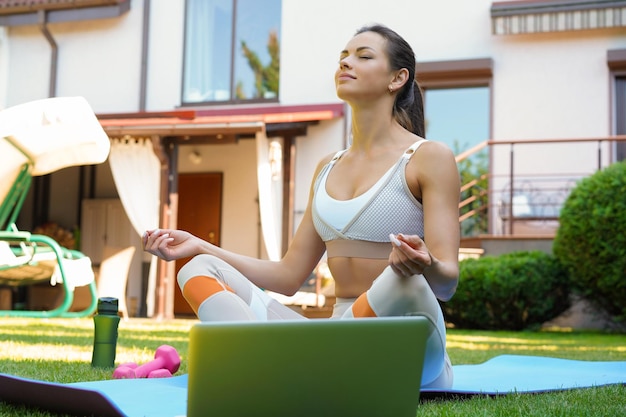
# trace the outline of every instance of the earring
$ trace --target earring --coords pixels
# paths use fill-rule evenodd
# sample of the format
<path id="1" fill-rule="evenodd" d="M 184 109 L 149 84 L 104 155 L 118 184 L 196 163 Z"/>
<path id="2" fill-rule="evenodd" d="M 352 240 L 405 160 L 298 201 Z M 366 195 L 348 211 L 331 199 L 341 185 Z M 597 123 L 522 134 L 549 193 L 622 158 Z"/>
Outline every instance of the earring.
<path id="1" fill-rule="evenodd" d="M 389 86 L 388 89 L 390 94 L 392 94 L 394 91 L 392 86 Z"/>

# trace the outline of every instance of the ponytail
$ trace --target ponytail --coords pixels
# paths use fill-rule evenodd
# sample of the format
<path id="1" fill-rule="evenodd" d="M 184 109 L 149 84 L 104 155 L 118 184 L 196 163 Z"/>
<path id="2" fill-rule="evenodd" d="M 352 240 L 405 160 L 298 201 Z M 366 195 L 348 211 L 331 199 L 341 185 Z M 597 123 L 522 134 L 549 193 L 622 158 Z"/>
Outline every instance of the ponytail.
<path id="1" fill-rule="evenodd" d="M 425 138 L 425 126 L 423 106 L 423 97 L 421 89 L 415 78 L 414 81 L 406 84 L 398 94 L 394 104 L 392 114 L 401 126 L 418 136 Z"/>

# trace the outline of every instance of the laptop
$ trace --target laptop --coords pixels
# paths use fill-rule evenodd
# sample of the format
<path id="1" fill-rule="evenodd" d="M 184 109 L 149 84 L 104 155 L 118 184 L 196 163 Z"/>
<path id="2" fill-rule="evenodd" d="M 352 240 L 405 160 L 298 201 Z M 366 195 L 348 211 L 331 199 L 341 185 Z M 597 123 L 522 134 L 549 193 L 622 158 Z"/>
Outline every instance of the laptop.
<path id="1" fill-rule="evenodd" d="M 295 416 L 318 416 L 365 417 L 374 416 L 415 417 L 418 403 L 426 340 L 432 329 L 430 322 L 423 316 L 367 318 L 343 320 L 326 320 L 322 319 L 256 322 L 198 323 L 191 328 L 188 356 L 188 384 L 187 417 L 268 416 L 272 417 Z"/>

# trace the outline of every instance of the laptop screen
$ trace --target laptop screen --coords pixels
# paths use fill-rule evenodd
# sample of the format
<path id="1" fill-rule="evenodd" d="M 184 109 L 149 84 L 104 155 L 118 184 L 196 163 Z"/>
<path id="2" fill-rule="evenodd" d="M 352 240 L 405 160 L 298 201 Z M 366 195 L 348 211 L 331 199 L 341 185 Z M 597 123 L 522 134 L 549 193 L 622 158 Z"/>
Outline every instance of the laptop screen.
<path id="1" fill-rule="evenodd" d="M 359 416 L 415 416 L 418 402 L 426 339 L 431 330 L 427 319 L 420 316 L 334 320 L 323 319 L 300 321 L 199 323 L 191 329 L 189 350 L 188 417 L 221 416 Z"/>

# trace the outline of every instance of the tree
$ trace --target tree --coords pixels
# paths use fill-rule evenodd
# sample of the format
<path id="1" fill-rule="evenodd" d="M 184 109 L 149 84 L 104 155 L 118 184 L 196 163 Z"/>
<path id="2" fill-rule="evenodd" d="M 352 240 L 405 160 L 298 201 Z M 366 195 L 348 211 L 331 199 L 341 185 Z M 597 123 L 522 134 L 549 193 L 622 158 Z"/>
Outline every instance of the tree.
<path id="1" fill-rule="evenodd" d="M 242 52 L 254 74 L 255 78 L 255 87 L 256 93 L 255 97 L 265 97 L 267 93 L 278 94 L 279 88 L 280 49 L 278 38 L 276 31 L 270 31 L 267 46 L 270 57 L 270 61 L 268 65 L 264 65 L 259 58 L 257 53 L 253 51 L 249 48 L 244 40 L 241 41 Z M 238 83 L 237 94 L 237 98 L 243 98 L 244 93 L 240 87 L 240 83 Z"/>

